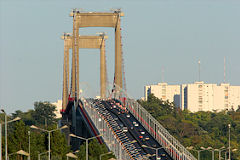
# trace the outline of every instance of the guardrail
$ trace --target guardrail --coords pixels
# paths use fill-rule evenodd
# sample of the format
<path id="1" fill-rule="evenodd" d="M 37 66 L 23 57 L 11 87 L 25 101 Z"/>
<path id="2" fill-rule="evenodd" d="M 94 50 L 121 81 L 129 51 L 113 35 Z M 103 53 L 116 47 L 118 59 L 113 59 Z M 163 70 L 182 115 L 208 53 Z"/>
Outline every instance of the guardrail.
<path id="1" fill-rule="evenodd" d="M 95 126 L 98 130 L 107 146 L 115 155 L 118 160 L 131 160 L 131 158 L 127 152 L 127 151 L 121 144 L 121 143 L 118 138 L 114 133 L 106 119 L 95 109 L 94 104 L 83 98 L 81 98 L 81 99 L 84 104 L 85 109 Z"/>
<path id="2" fill-rule="evenodd" d="M 136 101 L 131 99 L 126 99 L 126 106 L 128 109 L 135 117 L 140 122 L 141 122 L 145 129 L 162 145 L 171 157 L 175 160 L 197 160 L 185 147 L 168 132 L 161 124 Z"/>

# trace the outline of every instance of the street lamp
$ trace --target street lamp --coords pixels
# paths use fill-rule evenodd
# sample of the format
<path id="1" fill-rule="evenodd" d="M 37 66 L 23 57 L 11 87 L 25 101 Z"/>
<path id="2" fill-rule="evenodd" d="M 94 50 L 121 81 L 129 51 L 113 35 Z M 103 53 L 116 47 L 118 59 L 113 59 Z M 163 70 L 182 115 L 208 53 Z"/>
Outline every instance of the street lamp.
<path id="1" fill-rule="evenodd" d="M 8 159 L 9 160 L 9 157 L 12 155 L 16 154 L 25 156 L 29 157 L 29 153 L 28 153 L 23 150 L 19 150 L 19 151 L 12 153 L 8 155 Z"/>
<path id="2" fill-rule="evenodd" d="M 101 160 L 102 156 L 113 153 L 114 152 L 108 152 L 100 155 L 100 160 Z"/>
<path id="3" fill-rule="evenodd" d="M 43 152 L 38 154 L 38 160 L 40 160 L 40 156 L 49 152 L 48 150 L 47 152 Z"/>
<path id="4" fill-rule="evenodd" d="M 71 158 L 77 159 L 78 157 L 73 153 L 78 153 L 80 151 L 78 150 L 74 151 L 76 152 L 70 152 L 66 154 L 67 158 L 67 160 L 69 160 L 69 156 Z"/>
<path id="5" fill-rule="evenodd" d="M 203 150 L 207 150 L 212 151 L 212 160 L 214 160 L 214 152 L 215 150 L 211 147 L 203 148 L 205 147 L 199 147 Z"/>
<path id="6" fill-rule="evenodd" d="M 227 158 L 227 149 L 228 149 L 227 147 L 225 154 L 225 160 L 230 160 L 228 159 Z M 233 152 L 237 151 L 237 149 L 232 149 L 232 153 Z"/>
<path id="7" fill-rule="evenodd" d="M 3 110 L 5 109 L 1 109 L 2 113 L 3 112 L 5 116 L 5 123 L 4 121 L 5 125 L 5 160 L 7 160 L 8 155 L 7 144 L 7 123 L 9 123 L 22 119 L 18 117 L 17 117 L 12 120 L 8 121 L 7 120 L 7 115 L 5 111 Z M 0 145 L 1 145 L 0 148 L 0 158 L 2 158 L 2 143 L 1 143 L 2 139 L 2 130 L 1 132 L 2 128 L 2 124 L 1 123 L 0 132 L 1 130 L 0 135 Z"/>
<path id="8" fill-rule="evenodd" d="M 221 160 L 221 152 L 227 149 L 223 146 L 222 147 L 218 149 L 214 149 L 219 152 L 219 160 Z"/>
<path id="9" fill-rule="evenodd" d="M 200 160 L 200 152 L 206 150 L 204 149 L 198 150 L 193 148 L 193 146 L 189 146 L 191 147 L 186 147 L 187 149 L 195 151 L 198 153 L 198 160 Z"/>
<path id="10" fill-rule="evenodd" d="M 229 160 L 231 160 L 231 149 L 230 146 L 231 148 L 230 143 L 230 134 L 231 124 L 228 124 L 229 130 Z"/>
<path id="11" fill-rule="evenodd" d="M 8 155 L 8 159 L 11 159 L 9 157 L 17 153 L 14 153 L 16 152 L 9 154 Z"/>
<path id="12" fill-rule="evenodd" d="M 30 156 L 30 131 L 28 131 L 29 141 L 29 160 L 31 159 Z"/>
<path id="13" fill-rule="evenodd" d="M 156 152 L 156 160 L 157 160 L 158 156 L 158 152 L 159 150 L 164 148 L 165 149 L 170 148 L 168 146 L 166 147 L 155 148 L 144 145 L 141 146 L 143 147 L 155 150 Z"/>
<path id="14" fill-rule="evenodd" d="M 48 159 L 50 160 L 51 153 L 50 152 L 50 136 L 51 132 L 58 131 L 56 130 L 61 130 L 66 128 L 69 127 L 65 125 L 60 128 L 52 130 L 47 130 L 37 127 L 33 125 L 31 126 L 30 127 L 30 128 L 35 129 L 42 130 L 40 131 L 48 132 L 48 146 L 49 158 Z"/>
<path id="15" fill-rule="evenodd" d="M 88 141 L 95 138 L 102 136 L 103 135 L 99 135 L 89 138 L 85 138 L 78 136 L 77 136 L 73 134 L 69 134 L 69 136 L 81 139 L 86 141 L 86 160 L 88 160 Z"/>

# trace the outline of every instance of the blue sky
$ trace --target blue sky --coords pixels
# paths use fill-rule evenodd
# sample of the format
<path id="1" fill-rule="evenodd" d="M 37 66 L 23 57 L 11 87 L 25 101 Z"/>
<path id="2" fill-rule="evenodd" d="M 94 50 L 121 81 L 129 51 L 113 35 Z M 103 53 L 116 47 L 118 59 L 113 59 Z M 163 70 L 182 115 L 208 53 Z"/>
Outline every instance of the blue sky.
<path id="1" fill-rule="evenodd" d="M 124 57 L 127 86 L 127 90 L 130 96 L 135 98 L 139 98 L 143 96 L 143 89 L 144 85 L 157 83 L 162 81 L 161 68 L 164 68 L 164 81 L 170 84 L 175 84 L 190 83 L 198 80 L 198 60 L 201 60 L 201 80 L 210 83 L 219 83 L 223 82 L 223 63 L 224 55 L 226 58 L 226 70 L 227 82 L 233 85 L 240 85 L 240 8 L 240 1 L 236 0 L 126 0 L 119 1 L 113 0 L 104 0 L 100 1 L 96 0 L 53 0 L 49 1 L 45 0 L 0 0 L 0 104 L 8 113 L 13 112 L 18 109 L 25 111 L 33 108 L 34 101 L 49 101 L 53 102 L 62 97 L 63 42 L 60 38 L 63 32 L 72 32 L 72 19 L 69 14 L 73 8 L 81 8 L 85 11 L 108 11 L 112 8 L 122 8 L 125 15 L 122 19 L 122 31 L 123 53 Z M 80 50 L 80 86 L 87 90 L 89 96 L 99 94 L 99 50 Z M 106 42 L 106 47 L 108 74 L 109 81 L 113 82 L 114 60 L 114 30 L 111 28 L 89 28 L 80 30 L 81 35 L 93 35 L 97 32 L 106 31 L 109 38 Z"/>

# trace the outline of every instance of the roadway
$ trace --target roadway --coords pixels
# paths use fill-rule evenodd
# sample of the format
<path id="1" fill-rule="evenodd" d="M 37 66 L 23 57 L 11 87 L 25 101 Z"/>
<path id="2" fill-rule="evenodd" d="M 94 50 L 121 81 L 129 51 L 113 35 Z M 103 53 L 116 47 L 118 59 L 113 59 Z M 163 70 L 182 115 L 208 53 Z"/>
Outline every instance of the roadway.
<path id="1" fill-rule="evenodd" d="M 132 114 L 125 109 L 126 108 L 121 107 L 121 105 L 118 101 L 114 100 L 110 100 L 106 101 L 95 100 L 95 104 L 97 105 L 99 110 L 101 110 L 103 115 L 105 115 L 108 120 L 109 124 L 112 126 L 116 133 L 121 133 L 120 135 L 121 139 L 120 140 L 125 143 L 123 143 L 124 145 L 127 141 L 126 149 L 130 149 L 129 153 L 133 155 L 133 159 L 142 159 L 163 160 L 172 160 L 172 159 L 164 149 L 159 149 L 157 154 L 159 158 L 156 158 L 156 149 L 162 147 L 147 131 Z M 142 147 L 145 146 L 151 147 L 155 149 L 151 149 L 146 147 Z"/>
<path id="2" fill-rule="evenodd" d="M 116 117 L 112 116 L 109 112 L 100 101 L 95 101 L 95 107 L 105 120 L 107 121 L 108 125 L 112 130 L 120 142 L 121 142 L 125 149 L 128 153 L 131 158 L 135 160 L 139 160 L 144 159 L 140 153 L 136 148 L 134 144 L 132 144 L 132 142 L 126 134 L 120 127 L 118 123 L 116 121 Z"/>

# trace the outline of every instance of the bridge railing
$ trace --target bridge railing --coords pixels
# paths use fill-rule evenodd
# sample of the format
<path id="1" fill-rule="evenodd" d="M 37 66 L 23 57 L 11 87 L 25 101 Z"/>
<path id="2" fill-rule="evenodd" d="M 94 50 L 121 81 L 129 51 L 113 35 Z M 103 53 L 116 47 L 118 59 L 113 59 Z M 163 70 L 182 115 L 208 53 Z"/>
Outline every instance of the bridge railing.
<path id="1" fill-rule="evenodd" d="M 84 107 L 95 126 L 99 132 L 101 134 L 104 141 L 108 147 L 115 155 L 118 160 L 131 160 L 131 158 L 127 152 L 127 150 L 121 144 L 121 143 L 118 138 L 114 133 L 106 119 L 97 111 L 92 103 L 87 101 L 87 100 L 82 98 L 82 102 L 84 102 Z"/>
<path id="2" fill-rule="evenodd" d="M 137 101 L 131 99 L 127 99 L 125 103 L 126 103 L 126 106 L 128 109 L 138 120 L 145 128 L 165 149 L 171 157 L 175 160 L 197 160 L 185 147 L 168 132 L 152 115 L 146 111 L 146 109 L 141 106 Z"/>

